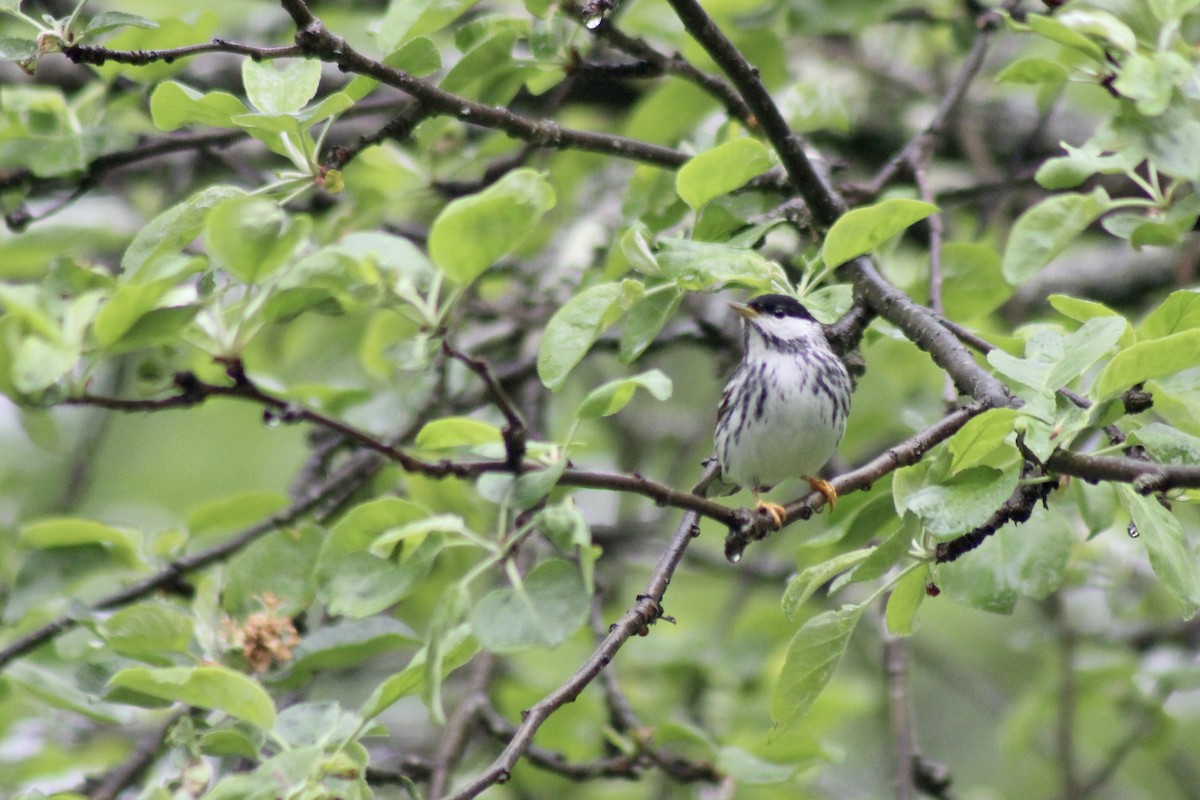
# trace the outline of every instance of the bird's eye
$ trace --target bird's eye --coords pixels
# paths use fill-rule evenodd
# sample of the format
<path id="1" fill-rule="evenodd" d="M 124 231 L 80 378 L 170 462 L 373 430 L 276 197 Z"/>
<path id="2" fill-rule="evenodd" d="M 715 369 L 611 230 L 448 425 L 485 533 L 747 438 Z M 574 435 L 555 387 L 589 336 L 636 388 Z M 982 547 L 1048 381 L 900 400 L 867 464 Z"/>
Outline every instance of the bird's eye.
<path id="1" fill-rule="evenodd" d="M 782 319 L 785 315 L 784 309 L 776 309 L 773 313 L 775 318 Z"/>

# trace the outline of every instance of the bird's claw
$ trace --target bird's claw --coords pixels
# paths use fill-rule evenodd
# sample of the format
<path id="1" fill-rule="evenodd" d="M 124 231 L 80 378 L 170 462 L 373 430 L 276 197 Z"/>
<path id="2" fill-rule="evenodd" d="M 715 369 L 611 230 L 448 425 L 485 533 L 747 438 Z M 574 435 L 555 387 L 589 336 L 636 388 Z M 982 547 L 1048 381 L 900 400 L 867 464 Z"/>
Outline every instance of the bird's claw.
<path id="1" fill-rule="evenodd" d="M 806 479 L 814 491 L 820 492 L 826 499 L 831 511 L 835 509 L 837 497 L 838 497 L 837 491 L 831 483 L 823 479 L 806 477 Z"/>
<path id="2" fill-rule="evenodd" d="M 759 500 L 756 506 L 756 511 L 770 516 L 774 524 L 774 528 L 778 529 L 782 528 L 784 518 L 786 517 L 786 509 L 780 505 L 775 503 Z"/>

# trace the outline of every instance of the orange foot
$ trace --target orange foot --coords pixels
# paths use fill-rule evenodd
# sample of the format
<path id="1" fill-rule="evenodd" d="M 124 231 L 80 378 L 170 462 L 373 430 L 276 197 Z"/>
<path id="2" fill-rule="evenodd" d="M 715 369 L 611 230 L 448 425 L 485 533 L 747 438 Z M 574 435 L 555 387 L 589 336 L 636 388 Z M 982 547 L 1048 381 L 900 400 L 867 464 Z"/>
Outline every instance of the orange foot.
<path id="1" fill-rule="evenodd" d="M 771 517 L 774 523 L 774 527 L 778 529 L 782 527 L 783 521 L 786 515 L 786 509 L 782 506 L 778 504 L 766 501 L 759 500 L 756 504 L 756 510 L 760 513 L 765 513 Z"/>
<path id="2" fill-rule="evenodd" d="M 817 491 L 824 495 L 831 510 L 834 510 L 838 496 L 836 490 L 831 483 L 819 478 L 812 478 L 805 476 L 803 479 L 809 483 L 813 490 Z"/>

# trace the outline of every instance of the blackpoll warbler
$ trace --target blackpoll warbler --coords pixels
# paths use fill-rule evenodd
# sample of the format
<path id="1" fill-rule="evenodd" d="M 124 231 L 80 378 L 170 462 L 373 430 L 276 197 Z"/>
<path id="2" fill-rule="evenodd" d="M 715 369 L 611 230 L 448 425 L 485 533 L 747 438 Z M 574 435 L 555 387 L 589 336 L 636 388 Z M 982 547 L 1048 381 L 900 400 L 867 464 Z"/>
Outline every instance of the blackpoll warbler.
<path id="1" fill-rule="evenodd" d="M 730 303 L 731 307 L 743 316 L 744 357 L 724 389 L 714 437 L 723 479 L 752 490 L 758 510 L 768 512 L 778 528 L 784 516 L 784 507 L 760 500 L 759 493 L 790 477 L 801 477 L 828 498 L 831 507 L 837 498 L 833 487 L 816 475 L 834 453 L 845 430 L 852 390 L 850 375 L 827 341 L 821 326 L 801 303 L 789 296 L 768 293 L 746 304 Z"/>

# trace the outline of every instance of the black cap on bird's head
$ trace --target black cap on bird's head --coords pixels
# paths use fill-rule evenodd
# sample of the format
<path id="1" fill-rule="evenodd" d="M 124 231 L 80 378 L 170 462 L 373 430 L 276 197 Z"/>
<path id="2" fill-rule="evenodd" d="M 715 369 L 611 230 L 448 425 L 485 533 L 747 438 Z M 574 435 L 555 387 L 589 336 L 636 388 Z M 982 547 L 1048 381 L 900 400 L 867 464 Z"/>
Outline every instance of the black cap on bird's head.
<path id="1" fill-rule="evenodd" d="M 748 320 L 752 320 L 759 316 L 772 317 L 777 319 L 794 318 L 816 322 L 811 314 L 801 303 L 791 296 L 780 294 L 766 294 L 755 298 L 747 304 L 729 303 L 730 307 Z"/>

